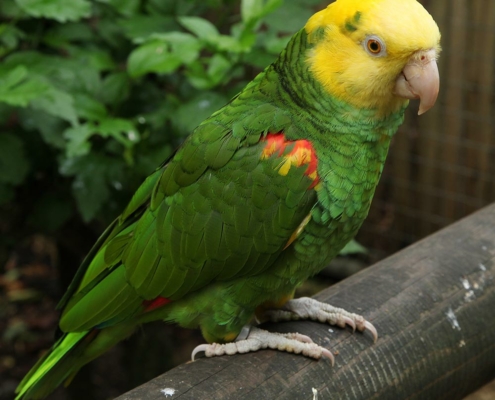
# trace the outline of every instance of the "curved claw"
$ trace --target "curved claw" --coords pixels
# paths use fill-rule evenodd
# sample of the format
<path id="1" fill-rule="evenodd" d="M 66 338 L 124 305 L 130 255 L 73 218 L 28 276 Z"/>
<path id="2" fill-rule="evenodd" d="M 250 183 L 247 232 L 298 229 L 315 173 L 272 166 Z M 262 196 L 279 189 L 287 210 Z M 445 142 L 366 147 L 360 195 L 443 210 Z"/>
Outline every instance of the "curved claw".
<path id="1" fill-rule="evenodd" d="M 345 316 L 342 316 L 342 318 L 345 322 L 345 324 L 350 326 L 352 328 L 353 332 L 354 333 L 356 329 L 356 325 L 353 319 L 350 318 Z"/>
<path id="2" fill-rule="evenodd" d="M 367 321 L 365 321 L 364 325 L 364 329 L 366 329 L 370 331 L 373 337 L 374 343 L 376 343 L 378 338 L 378 334 L 376 329 L 374 326 L 374 325 Z"/>
<path id="3" fill-rule="evenodd" d="M 236 341 L 244 340 L 248 338 L 250 332 L 252 327 L 251 325 L 244 325 L 235 340 Z"/>
<path id="4" fill-rule="evenodd" d="M 335 362 L 335 358 L 333 354 L 333 353 L 326 349 L 323 349 L 322 352 L 322 356 L 328 358 L 330 361 L 333 368 Z"/>
<path id="5" fill-rule="evenodd" d="M 207 351 L 208 345 L 209 344 L 201 344 L 194 348 L 193 353 L 192 351 L 191 357 L 192 361 L 195 361 L 195 357 L 198 353 Z"/>

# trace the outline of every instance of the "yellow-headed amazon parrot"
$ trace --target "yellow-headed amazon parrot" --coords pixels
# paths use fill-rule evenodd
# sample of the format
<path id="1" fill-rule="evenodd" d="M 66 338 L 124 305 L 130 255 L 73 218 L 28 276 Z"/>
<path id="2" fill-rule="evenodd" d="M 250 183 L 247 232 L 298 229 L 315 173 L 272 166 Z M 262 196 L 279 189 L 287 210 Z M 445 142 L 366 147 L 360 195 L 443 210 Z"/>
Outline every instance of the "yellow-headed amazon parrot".
<path id="1" fill-rule="evenodd" d="M 207 343 L 194 350 L 208 356 L 246 352 L 268 347 L 300 353 L 313 358 L 328 357 L 333 361 L 332 353 L 304 335 L 271 333 L 249 325 L 255 318 L 274 321 L 306 318 L 370 331 L 376 341 L 376 328 L 362 317 L 309 298 L 292 299 L 296 287 L 323 268 L 356 233 L 366 216 L 385 161 L 391 138 L 402 122 L 409 99 L 420 99 L 420 115 L 434 105 L 440 85 L 436 60 L 440 51 L 440 33 L 433 19 L 416 0 L 338 0 L 312 16 L 304 27 L 294 35 L 280 56 L 222 108 L 210 116 L 195 129 L 175 154 L 144 181 L 120 216 L 105 231 L 84 260 L 61 302 L 60 337 L 49 352 L 36 364 L 19 385 L 17 399 L 42 398 L 59 385 L 70 380 L 80 368 L 135 331 L 141 323 L 160 319 L 190 328 L 200 328 Z"/>

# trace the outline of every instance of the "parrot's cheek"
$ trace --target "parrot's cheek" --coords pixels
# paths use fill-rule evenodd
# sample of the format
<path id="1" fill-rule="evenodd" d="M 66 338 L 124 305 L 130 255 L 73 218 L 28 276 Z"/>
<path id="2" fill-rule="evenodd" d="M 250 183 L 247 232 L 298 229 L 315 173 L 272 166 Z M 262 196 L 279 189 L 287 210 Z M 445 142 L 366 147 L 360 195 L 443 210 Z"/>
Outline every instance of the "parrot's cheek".
<path id="1" fill-rule="evenodd" d="M 421 51 L 413 54 L 397 79 L 394 90 L 394 94 L 400 97 L 411 99 L 420 99 L 420 105 L 418 114 L 420 115 L 432 108 L 436 101 L 438 95 L 440 82 L 438 69 L 436 61 L 436 50 L 430 50 L 428 51 Z"/>

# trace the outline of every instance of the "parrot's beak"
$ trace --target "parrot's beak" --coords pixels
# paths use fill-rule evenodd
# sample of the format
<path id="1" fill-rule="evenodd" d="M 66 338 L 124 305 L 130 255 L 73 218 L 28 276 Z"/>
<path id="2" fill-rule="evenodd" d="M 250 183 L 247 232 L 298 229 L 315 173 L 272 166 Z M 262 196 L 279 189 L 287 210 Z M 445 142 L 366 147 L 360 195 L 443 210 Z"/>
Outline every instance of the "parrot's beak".
<path id="1" fill-rule="evenodd" d="M 420 51 L 413 54 L 397 79 L 394 90 L 394 94 L 401 97 L 409 99 L 420 99 L 420 105 L 418 115 L 420 115 L 432 108 L 436 101 L 439 90 L 439 74 L 436 59 L 436 51 L 434 49 L 426 51 Z"/>

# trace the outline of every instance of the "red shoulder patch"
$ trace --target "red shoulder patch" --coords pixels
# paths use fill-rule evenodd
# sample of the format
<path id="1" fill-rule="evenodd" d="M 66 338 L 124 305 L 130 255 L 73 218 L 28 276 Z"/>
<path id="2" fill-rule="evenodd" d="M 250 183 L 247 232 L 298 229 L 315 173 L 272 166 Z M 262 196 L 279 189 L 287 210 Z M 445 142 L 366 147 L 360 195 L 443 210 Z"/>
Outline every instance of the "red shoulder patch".
<path id="1" fill-rule="evenodd" d="M 286 176 L 292 166 L 299 167 L 306 165 L 308 166 L 304 174 L 314 181 L 309 188 L 310 189 L 314 188 L 318 190 L 317 186 L 320 181 L 317 171 L 318 159 L 315 151 L 310 141 L 304 139 L 294 141 L 286 140 L 285 135 L 281 133 L 276 134 L 270 133 L 261 139 L 266 143 L 262 153 L 261 159 L 266 159 L 274 155 L 277 157 L 281 157 L 284 159 L 280 166 L 278 171 L 280 175 Z M 294 146 L 289 154 L 284 154 L 285 148 L 290 145 Z"/>
<path id="2" fill-rule="evenodd" d="M 167 298 L 160 296 L 159 296 L 154 299 L 150 300 L 144 300 L 142 303 L 144 307 L 145 307 L 144 312 L 148 312 L 165 305 L 171 302 L 171 300 Z"/>

